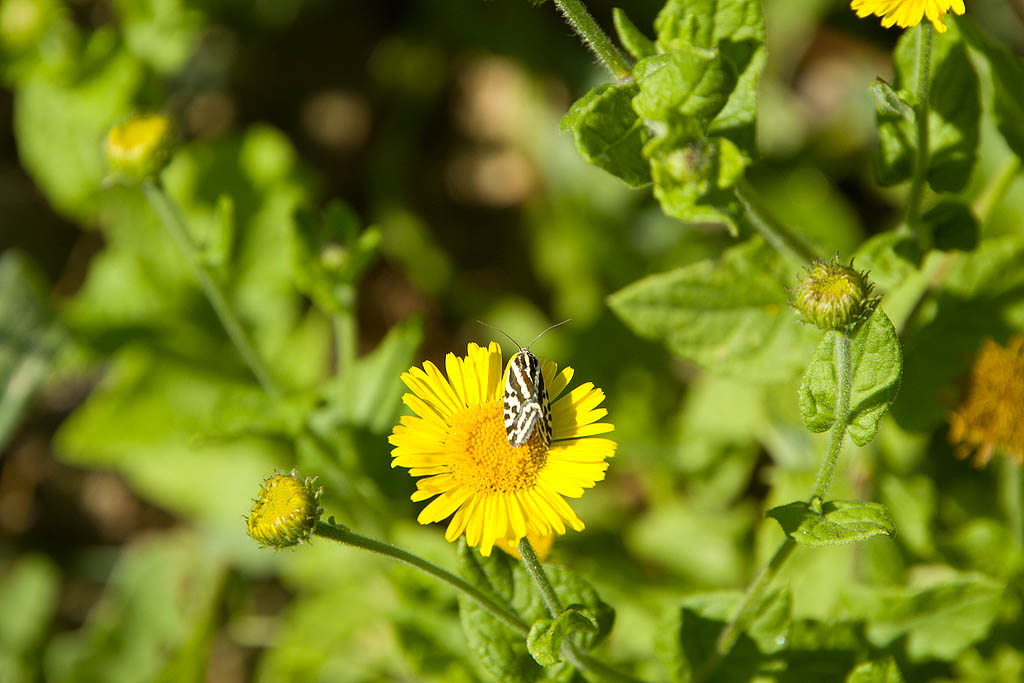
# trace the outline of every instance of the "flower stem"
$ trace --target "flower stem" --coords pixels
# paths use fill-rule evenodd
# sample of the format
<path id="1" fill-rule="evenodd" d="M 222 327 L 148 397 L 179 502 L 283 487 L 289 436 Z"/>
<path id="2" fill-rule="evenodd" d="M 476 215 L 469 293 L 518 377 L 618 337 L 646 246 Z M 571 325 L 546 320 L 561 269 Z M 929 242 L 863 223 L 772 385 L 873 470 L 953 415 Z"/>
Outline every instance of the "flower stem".
<path id="1" fill-rule="evenodd" d="M 768 564 L 764 566 L 755 580 L 750 584 L 733 617 L 719 635 L 716 641 L 715 650 L 693 679 L 698 682 L 706 679 L 733 647 L 740 634 L 747 626 L 758 599 L 769 585 L 797 545 L 793 539 L 787 537 L 775 552 Z"/>
<path id="2" fill-rule="evenodd" d="M 323 522 L 318 522 L 314 531 L 315 535 L 383 555 L 418 569 L 438 579 L 459 591 L 475 601 L 493 616 L 511 629 L 525 636 L 529 633 L 529 626 L 517 615 L 459 577 L 418 556 L 386 543 L 354 533 L 346 527 Z"/>
<path id="3" fill-rule="evenodd" d="M 931 23 L 926 21 L 919 24 L 918 35 L 918 58 L 917 62 L 918 100 L 915 114 L 917 134 L 917 152 L 914 164 L 913 176 L 906 209 L 905 224 L 916 233 L 920 242 L 931 237 L 921 234 L 919 223 L 921 207 L 930 158 L 928 121 L 930 112 L 930 69 L 933 29 Z"/>
<path id="4" fill-rule="evenodd" d="M 614 683 L 644 683 L 642 681 L 615 669 L 594 658 L 579 648 L 570 637 L 563 640 L 560 652 L 564 658 L 578 670 L 587 672 L 600 679 Z M 562 604 L 528 539 L 523 536 L 518 545 L 518 550 L 524 566 L 539 591 L 551 617 L 556 619 L 563 611 Z"/>
<path id="5" fill-rule="evenodd" d="M 721 632 L 716 642 L 715 650 L 694 678 L 696 682 L 706 680 L 734 645 L 740 634 L 748 625 L 753 609 L 778 572 L 796 547 L 795 541 L 788 536 L 775 552 L 771 559 L 748 588 L 734 616 Z M 841 332 L 831 331 L 835 338 L 835 362 L 839 383 L 835 409 L 835 417 L 828 452 L 819 472 L 811 500 L 822 499 L 826 495 L 838 463 L 842 444 L 848 426 L 849 416 L 849 404 L 852 381 L 852 368 L 849 336 Z"/>
<path id="6" fill-rule="evenodd" d="M 554 2 L 570 25 L 578 34 L 615 78 L 622 82 L 627 82 L 633 79 L 631 69 L 624 57 L 597 23 L 580 0 L 554 0 Z"/>
<path id="7" fill-rule="evenodd" d="M 838 462 L 842 444 L 848 426 L 849 414 L 849 404 L 852 380 L 852 373 L 849 336 L 845 333 L 833 331 L 828 334 L 835 335 L 835 361 L 839 385 L 836 401 L 834 420 L 828 452 L 818 474 L 812 499 L 823 499 L 829 488 Z"/>
<path id="8" fill-rule="evenodd" d="M 767 244 L 783 255 L 789 258 L 798 265 L 805 265 L 815 260 L 817 256 L 811 248 L 798 236 L 793 233 L 774 217 L 760 199 L 756 191 L 745 178 L 740 178 L 734 187 L 735 196 L 744 208 L 750 227 L 760 234 Z"/>
<path id="9" fill-rule="evenodd" d="M 226 295 L 210 270 L 202 261 L 190 236 L 184 219 L 178 207 L 161 186 L 147 179 L 142 185 L 146 198 L 169 234 L 193 269 L 194 275 L 237 351 L 267 395 L 276 401 L 282 394 L 251 343 L 241 323 L 231 306 Z"/>
<path id="10" fill-rule="evenodd" d="M 527 537 L 523 536 L 518 545 L 518 550 L 524 566 L 540 593 L 550 615 L 555 618 L 562 614 L 563 608 L 560 600 L 549 580 Z"/>

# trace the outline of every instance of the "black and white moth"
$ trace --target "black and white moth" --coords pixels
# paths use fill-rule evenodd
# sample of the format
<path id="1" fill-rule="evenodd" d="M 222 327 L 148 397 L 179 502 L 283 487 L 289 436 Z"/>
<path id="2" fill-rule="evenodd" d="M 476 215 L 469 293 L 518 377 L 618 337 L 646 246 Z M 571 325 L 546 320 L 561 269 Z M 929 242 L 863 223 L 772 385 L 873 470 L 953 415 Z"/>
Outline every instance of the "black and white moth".
<path id="1" fill-rule="evenodd" d="M 530 350 L 531 345 L 552 329 L 571 321 L 567 319 L 544 330 L 525 347 L 520 346 L 511 336 L 498 328 L 482 323 L 499 331 L 511 340 L 520 349 L 510 361 L 503 398 L 504 422 L 507 437 L 510 445 L 517 448 L 527 443 L 539 428 L 545 449 L 551 443 L 552 423 L 549 400 L 539 360 Z"/>

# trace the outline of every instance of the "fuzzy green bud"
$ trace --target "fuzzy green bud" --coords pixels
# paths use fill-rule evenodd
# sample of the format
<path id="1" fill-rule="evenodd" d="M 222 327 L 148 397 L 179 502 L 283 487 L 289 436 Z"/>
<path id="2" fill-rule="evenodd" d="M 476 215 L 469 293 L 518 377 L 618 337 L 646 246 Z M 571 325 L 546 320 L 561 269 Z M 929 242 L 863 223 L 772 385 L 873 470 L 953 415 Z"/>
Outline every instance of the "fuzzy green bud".
<path id="1" fill-rule="evenodd" d="M 141 181 L 156 175 L 162 170 L 169 160 L 174 144 L 173 130 L 170 120 L 162 114 L 137 115 L 112 128 L 108 134 L 106 141 L 106 156 L 109 167 L 118 175 L 129 180 Z"/>
<path id="2" fill-rule="evenodd" d="M 296 469 L 289 474 L 277 474 L 266 479 L 261 485 L 260 495 L 254 500 L 250 515 L 246 518 L 249 536 L 265 547 L 286 548 L 308 541 L 322 513 L 319 503 L 322 487 L 314 489 L 314 478 L 299 479 Z"/>
<path id="3" fill-rule="evenodd" d="M 793 293 L 792 305 L 809 322 L 824 330 L 850 332 L 871 315 L 880 298 L 871 296 L 873 285 L 867 278 L 867 273 L 855 270 L 851 265 L 842 264 L 837 257 L 829 261 L 816 260 L 807 270 L 807 274 Z"/>

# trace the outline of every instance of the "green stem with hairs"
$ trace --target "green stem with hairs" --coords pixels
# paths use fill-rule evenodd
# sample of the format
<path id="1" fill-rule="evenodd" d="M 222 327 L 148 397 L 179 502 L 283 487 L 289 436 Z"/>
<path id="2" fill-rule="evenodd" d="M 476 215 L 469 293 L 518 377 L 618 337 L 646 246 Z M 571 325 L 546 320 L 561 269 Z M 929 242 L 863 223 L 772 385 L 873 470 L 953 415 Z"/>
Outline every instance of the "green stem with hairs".
<path id="1" fill-rule="evenodd" d="M 734 615 L 721 632 L 716 642 L 715 650 L 693 679 L 698 682 L 706 680 L 734 646 L 739 636 L 749 624 L 755 606 L 796 547 L 796 542 L 788 536 L 778 548 L 768 563 L 749 586 Z M 828 450 L 818 474 L 811 502 L 819 501 L 824 498 L 830 486 L 838 463 L 842 444 L 849 424 L 849 406 L 852 383 L 852 367 L 849 335 L 838 331 L 830 331 L 835 340 L 835 361 L 839 385 L 836 400 L 834 421 Z"/>
<path id="2" fill-rule="evenodd" d="M 615 78 L 622 82 L 627 82 L 632 80 L 631 68 L 622 54 L 596 22 L 580 0 L 554 0 L 555 4 L 561 12 L 566 20 Z"/>
<path id="3" fill-rule="evenodd" d="M 514 631 L 524 636 L 528 635 L 529 627 L 519 616 L 456 575 L 418 556 L 386 543 L 353 532 L 346 527 L 324 522 L 318 522 L 314 530 L 314 535 L 348 545 L 380 554 L 413 567 L 449 585 L 473 600 L 493 616 Z"/>
<path id="4" fill-rule="evenodd" d="M 551 617 L 556 619 L 563 611 L 563 606 L 531 544 L 527 538 L 523 536 L 518 545 L 518 550 L 525 569 L 540 593 L 543 601 Z M 600 679 L 614 683 L 645 683 L 640 680 L 613 668 L 594 658 L 579 648 L 570 636 L 563 640 L 560 652 L 563 658 L 578 670 L 587 672 Z"/>
<path id="5" fill-rule="evenodd" d="M 924 21 L 918 27 L 918 58 L 917 62 L 918 100 L 915 112 L 917 139 L 917 149 L 914 163 L 913 176 L 906 209 L 905 224 L 914 231 L 924 247 L 930 247 L 930 235 L 921 234 L 920 214 L 930 159 L 929 139 L 930 89 L 931 51 L 933 39 L 933 28 L 930 22 Z"/>
<path id="6" fill-rule="evenodd" d="M 251 344 L 242 324 L 230 304 L 228 298 L 212 272 L 202 260 L 191 238 L 185 221 L 178 206 L 157 182 L 148 179 L 142 185 L 146 197 L 164 227 L 192 268 L 194 274 L 232 343 L 266 394 L 273 400 L 281 398 L 281 392 L 269 371 Z"/>
<path id="7" fill-rule="evenodd" d="M 839 458 L 843 442 L 849 422 L 849 405 L 852 382 L 852 371 L 849 335 L 838 331 L 828 332 L 835 337 L 835 361 L 838 379 L 838 390 L 834 415 L 834 419 L 828 451 L 818 474 L 812 499 L 822 500 L 830 487 Z"/>

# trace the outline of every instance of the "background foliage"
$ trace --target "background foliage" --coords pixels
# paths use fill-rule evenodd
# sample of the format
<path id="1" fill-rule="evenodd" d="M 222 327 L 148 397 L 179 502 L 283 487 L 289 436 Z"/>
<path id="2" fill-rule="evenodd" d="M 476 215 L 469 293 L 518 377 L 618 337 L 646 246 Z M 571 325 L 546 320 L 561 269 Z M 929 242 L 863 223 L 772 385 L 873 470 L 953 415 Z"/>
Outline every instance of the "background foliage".
<path id="1" fill-rule="evenodd" d="M 750 235 L 720 193 L 743 174 L 774 214 L 816 250 L 870 269 L 895 330 L 872 320 L 870 334 L 899 334 L 904 350 L 902 386 L 891 411 L 856 423 L 867 447 L 845 449 L 833 497 L 883 502 L 898 533 L 825 549 L 798 548 L 723 668 L 722 680 L 937 680 L 1004 681 L 1024 679 L 1024 563 L 1000 460 L 982 471 L 954 458 L 945 423 L 981 340 L 1024 333 L 1024 179 L 1004 172 L 1024 150 L 1022 5 L 978 0 L 936 45 L 929 185 L 947 200 L 924 213 L 937 249 L 922 254 L 898 230 L 913 153 L 913 123 L 895 90 L 915 87 L 911 36 L 857 19 L 845 2 L 766 0 L 764 17 L 694 35 L 658 16 L 660 0 L 629 3 L 628 17 L 597 1 L 590 8 L 609 32 L 615 24 L 637 60 L 635 84 L 612 84 L 550 6 L 512 0 L 378 3 L 205 0 L 4 0 L 0 5 L 0 108 L 5 134 L 0 153 L 0 381 L 0 679 L 6 681 L 487 680 L 514 663 L 519 678 L 571 677 L 572 671 L 536 667 L 520 643 L 463 634 L 456 595 L 405 567 L 322 542 L 278 555 L 257 549 L 240 522 L 263 476 L 295 466 L 320 478 L 329 515 L 453 568 L 477 560 L 444 542 L 440 527 L 418 527 L 407 473 L 390 469 L 386 437 L 400 412 L 400 371 L 491 337 L 478 318 L 524 339 L 568 316 L 537 348 L 604 388 L 619 448 L 606 481 L 574 504 L 588 530 L 559 539 L 549 561 L 573 570 L 557 580 L 590 607 L 615 606 L 615 625 L 597 652 L 652 681 L 686 677 L 708 654 L 736 599 L 802 512 L 783 508 L 809 491 L 828 438 L 805 430 L 797 389 L 822 335 L 796 322 L 785 301 L 800 269 Z M 269 401 L 230 344 L 189 267 L 137 189 L 107 182 L 101 142 L 109 127 L 137 110 L 165 110 L 180 122 L 182 145 L 162 179 L 184 210 L 204 264 L 226 283 L 231 301 L 286 397 Z M 682 177 L 671 153 L 684 136 L 701 136 L 723 161 L 714 177 Z M 698 68 L 709 92 L 682 104 L 667 97 Z M 326 268 L 316 257 L 326 240 L 343 244 L 342 267 Z M 509 577 L 500 589 L 526 612 L 539 606 Z M 807 402 L 834 389 L 821 377 L 799 393 Z M 334 373 L 346 353 L 358 353 L 351 372 Z M 814 543 L 835 530 L 804 529 Z M 700 50 L 727 53 L 731 67 Z M 664 127 L 636 125 L 636 112 Z M 897 380 L 880 376 L 888 399 Z"/>

